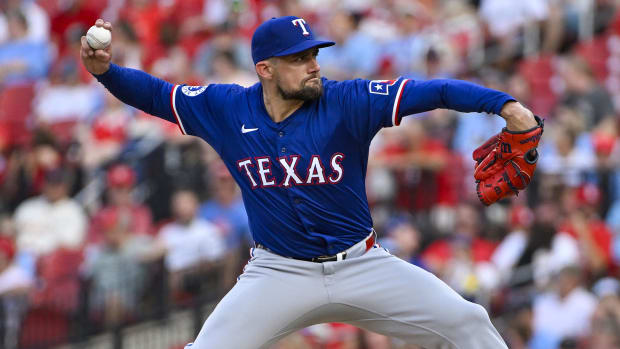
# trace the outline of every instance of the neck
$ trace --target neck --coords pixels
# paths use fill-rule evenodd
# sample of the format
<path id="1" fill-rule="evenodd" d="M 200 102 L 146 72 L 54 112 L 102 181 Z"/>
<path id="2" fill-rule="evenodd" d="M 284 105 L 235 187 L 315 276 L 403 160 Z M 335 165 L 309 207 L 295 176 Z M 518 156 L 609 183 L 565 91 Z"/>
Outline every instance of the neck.
<path id="1" fill-rule="evenodd" d="M 274 122 L 280 122 L 284 120 L 304 104 L 304 100 L 288 99 L 283 99 L 275 86 L 268 87 L 263 84 L 263 98 L 266 110 L 269 115 Z"/>

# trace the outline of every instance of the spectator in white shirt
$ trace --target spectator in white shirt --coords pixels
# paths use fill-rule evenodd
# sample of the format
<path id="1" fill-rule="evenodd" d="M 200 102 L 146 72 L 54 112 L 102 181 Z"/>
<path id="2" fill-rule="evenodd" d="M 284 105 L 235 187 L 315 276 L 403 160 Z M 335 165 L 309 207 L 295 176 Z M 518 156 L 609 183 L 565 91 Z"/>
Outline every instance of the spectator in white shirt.
<path id="1" fill-rule="evenodd" d="M 68 196 L 68 192 L 71 179 L 68 171 L 57 168 L 49 171 L 46 176 L 42 195 L 26 200 L 17 207 L 14 217 L 17 232 L 16 237 L 17 248 L 20 253 L 29 255 L 35 260 L 39 257 L 54 252 L 57 248 L 77 249 L 81 247 L 84 240 L 87 224 L 86 216 L 81 206 L 74 200 Z"/>
<path id="2" fill-rule="evenodd" d="M 561 341 L 567 338 L 580 339 L 590 334 L 591 317 L 597 307 L 597 299 L 593 294 L 583 287 L 580 268 L 575 266 L 564 267 L 558 275 L 552 291 L 546 292 L 536 297 L 534 301 L 533 314 L 534 333 L 531 344 L 531 349 L 556 348 Z"/>
<path id="3" fill-rule="evenodd" d="M 197 217 L 197 213 L 199 204 L 197 196 L 190 190 L 179 190 L 172 197 L 172 209 L 175 220 L 162 228 L 159 233 L 159 238 L 166 250 L 165 265 L 170 274 L 170 285 L 174 295 L 176 291 L 187 290 L 189 284 L 195 285 L 200 282 L 201 276 L 213 267 L 213 263 L 221 259 L 226 251 L 225 242 L 217 227 L 204 219 Z"/>

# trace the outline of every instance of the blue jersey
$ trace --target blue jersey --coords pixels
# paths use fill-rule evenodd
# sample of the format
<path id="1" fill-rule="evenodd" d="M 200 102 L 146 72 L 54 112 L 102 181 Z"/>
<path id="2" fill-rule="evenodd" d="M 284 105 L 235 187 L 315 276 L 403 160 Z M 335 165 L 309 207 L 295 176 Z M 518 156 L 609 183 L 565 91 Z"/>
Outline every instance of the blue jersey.
<path id="1" fill-rule="evenodd" d="M 108 72 L 97 77 L 110 91 L 123 101 L 158 116 L 177 123 L 183 133 L 197 136 L 205 140 L 217 151 L 241 189 L 253 239 L 277 253 L 288 257 L 309 258 L 341 252 L 366 237 L 373 227 L 365 189 L 365 179 L 370 141 L 381 128 L 399 124 L 402 116 L 442 107 L 458 110 L 498 113 L 506 102 L 514 99 L 506 94 L 462 81 L 452 80 L 415 81 L 402 78 L 395 80 L 357 80 L 336 82 L 323 78 L 324 93 L 319 99 L 307 102 L 283 121 L 275 123 L 268 114 L 263 101 L 262 85 L 258 83 L 248 88 L 235 85 L 214 84 L 206 86 L 172 85 L 141 72 L 112 65 Z"/>

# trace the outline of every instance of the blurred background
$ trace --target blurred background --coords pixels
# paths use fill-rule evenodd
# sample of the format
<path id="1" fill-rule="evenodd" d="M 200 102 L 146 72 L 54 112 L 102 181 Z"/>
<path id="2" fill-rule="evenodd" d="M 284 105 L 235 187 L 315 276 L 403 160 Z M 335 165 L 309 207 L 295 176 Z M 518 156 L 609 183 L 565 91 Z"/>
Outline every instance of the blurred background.
<path id="1" fill-rule="evenodd" d="M 620 349 L 620 51 L 619 0 L 282 0 L 0 0 L 0 348 L 124 348 L 179 349 L 192 340 L 217 301 L 232 287 L 246 260 L 251 242 L 244 208 L 235 183 L 212 149 L 200 139 L 181 135 L 177 127 L 118 102 L 84 69 L 79 58 L 80 38 L 98 17 L 113 22 L 113 62 L 142 70 L 177 84 L 235 83 L 248 86 L 257 82 L 248 45 L 254 29 L 266 18 L 292 14 L 306 18 L 317 35 L 336 41 L 338 45 L 319 52 L 322 74 L 331 79 L 455 78 L 464 79 L 507 92 L 547 120 L 538 169 L 531 186 L 517 197 L 484 209 L 474 192 L 472 151 L 505 125 L 497 116 L 439 110 L 404 119 L 402 126 L 382 130 L 372 143 L 367 180 L 368 196 L 380 242 L 394 254 L 435 274 L 468 299 L 483 305 L 512 349 Z M 321 324 L 295 333 L 275 346 L 279 349 L 308 349 L 417 348 L 342 324 Z"/>

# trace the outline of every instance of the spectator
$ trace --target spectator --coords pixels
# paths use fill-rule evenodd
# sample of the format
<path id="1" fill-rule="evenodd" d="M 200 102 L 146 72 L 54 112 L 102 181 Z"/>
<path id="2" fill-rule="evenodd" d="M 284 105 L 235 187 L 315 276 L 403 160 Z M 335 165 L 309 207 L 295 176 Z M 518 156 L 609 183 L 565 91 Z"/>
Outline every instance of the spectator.
<path id="1" fill-rule="evenodd" d="M 88 156 L 82 156 L 82 165 L 88 170 L 93 171 L 107 163 L 113 162 L 119 155 L 126 143 L 130 138 L 128 134 L 133 120 L 133 116 L 130 108 L 125 108 L 123 104 L 106 91 L 105 94 L 105 102 L 100 114 L 97 115 L 90 128 L 80 128 L 77 137 L 80 142 L 83 153 Z"/>
<path id="2" fill-rule="evenodd" d="M 80 74 L 80 67 L 75 57 L 67 56 L 62 59 L 57 61 L 50 74 L 50 83 L 45 85 L 38 91 L 34 106 L 37 122 L 49 125 L 57 125 L 62 123 L 71 124 L 75 124 L 80 122 L 85 123 L 89 122 L 103 104 L 104 97 L 101 90 L 95 86 L 87 84 L 81 81 Z M 62 135 L 67 144 L 73 137 L 73 131 L 72 129 Z M 71 103 L 65 103 L 66 100 L 71 100 Z"/>
<path id="3" fill-rule="evenodd" d="M 576 241 L 568 234 L 558 233 L 555 226 L 560 214 L 557 207 L 549 202 L 538 205 L 533 211 L 537 213 L 532 217 L 530 211 L 526 208 L 517 206 L 513 208 L 509 221 L 514 230 L 505 237 L 493 254 L 492 261 L 498 270 L 502 285 L 509 287 L 517 293 L 522 292 L 528 292 L 531 287 L 545 288 L 553 275 L 557 274 L 562 268 L 579 263 L 579 247 Z"/>
<path id="4" fill-rule="evenodd" d="M 431 243 L 422 253 L 422 260 L 428 265 L 430 270 L 444 280 L 459 293 L 468 296 L 473 296 L 482 289 L 488 287 L 484 282 L 482 273 L 489 262 L 495 248 L 495 244 L 484 237 L 482 218 L 479 212 L 471 204 L 462 204 L 457 207 L 456 214 L 455 233 L 447 237 L 439 239 Z"/>
<path id="5" fill-rule="evenodd" d="M 58 168 L 48 172 L 45 176 L 43 191 L 42 195 L 24 201 L 17 209 L 14 216 L 17 233 L 16 239 L 18 251 L 31 256 L 33 261 L 40 257 L 51 253 L 60 248 L 79 249 L 82 245 L 85 236 L 87 223 L 85 213 L 79 204 L 68 196 L 68 191 L 71 184 L 71 175 L 66 169 Z M 35 271 L 31 268 L 30 273 Z"/>
<path id="6" fill-rule="evenodd" d="M 397 14 L 396 22 L 398 26 L 398 36 L 386 43 L 386 55 L 391 58 L 398 74 L 407 74 L 424 76 L 422 64 L 431 44 L 429 41 L 428 32 L 424 30 L 423 26 L 425 21 L 424 17 L 429 15 L 424 8 L 415 2 L 403 3 Z"/>
<path id="7" fill-rule="evenodd" d="M 333 50 L 328 50 L 322 51 L 318 58 L 321 68 L 325 75 L 336 80 L 346 79 L 354 77 L 367 77 L 372 75 L 378 68 L 379 56 L 379 45 L 370 37 L 364 33 L 358 30 L 358 21 L 353 14 L 343 11 L 338 11 L 331 15 L 329 22 L 329 38 L 337 43 Z"/>
<path id="8" fill-rule="evenodd" d="M 459 159 L 451 153 L 449 149 L 441 142 L 427 135 L 424 128 L 425 124 L 419 120 L 413 119 L 403 123 L 402 128 L 393 131 L 394 135 L 386 140 L 381 153 L 375 155 L 373 162 L 391 170 L 400 190 L 398 190 L 396 200 L 399 206 L 417 212 L 426 212 L 436 205 L 454 206 L 456 202 L 456 194 L 458 187 L 449 177 L 454 169 L 459 167 Z M 452 163 L 452 168 L 446 165 Z"/>
<path id="9" fill-rule="evenodd" d="M 33 41 L 28 38 L 28 23 L 23 13 L 17 9 L 6 14 L 7 25 L 8 29 L 8 39 L 5 43 L 0 43 L 0 86 L 10 86 L 27 83 L 34 82 L 45 77 L 50 61 L 50 54 L 48 44 L 44 41 Z"/>
<path id="10" fill-rule="evenodd" d="M 611 278 L 605 278 L 600 280 L 594 285 L 593 289 L 599 298 L 599 302 L 593 315 L 591 324 L 592 332 L 587 342 L 588 348 L 597 349 L 620 349 L 620 283 L 617 279 Z"/>
<path id="11" fill-rule="evenodd" d="M 606 274 L 606 272 L 612 268 L 612 234 L 608 227 L 600 218 L 597 213 L 597 206 L 599 205 L 601 196 L 600 191 L 593 184 L 588 184 L 576 189 L 567 189 L 563 200 L 566 212 L 566 221 L 561 225 L 560 230 L 573 238 L 580 247 L 580 258 L 585 271 L 595 278 Z"/>
<path id="12" fill-rule="evenodd" d="M 143 60 L 142 64 L 148 68 L 155 60 L 165 55 L 165 50 L 163 40 L 165 32 L 163 28 L 167 25 L 166 19 L 169 13 L 164 3 L 142 0 L 130 0 L 125 2 L 125 6 L 119 10 L 119 18 L 124 21 L 131 23 L 135 31 L 135 34 L 143 50 Z M 89 22 L 89 26 L 93 24 L 95 19 Z"/>
<path id="13" fill-rule="evenodd" d="M 178 296 L 185 291 L 197 291 L 187 289 L 193 287 L 204 277 L 205 273 L 211 269 L 212 265 L 223 257 L 225 252 L 225 241 L 220 235 L 218 228 L 211 223 L 197 216 L 198 210 L 198 198 L 191 190 L 179 190 L 173 194 L 172 203 L 172 211 L 176 220 L 163 226 L 159 233 L 159 238 L 166 251 L 165 260 L 166 269 L 170 272 L 170 284 L 173 296 Z"/>
<path id="14" fill-rule="evenodd" d="M 559 126 L 548 133 L 546 142 L 540 146 L 540 152 L 545 154 L 537 164 L 541 174 L 555 176 L 556 180 L 565 185 L 572 186 L 577 186 L 581 185 L 588 174 L 592 174 L 596 162 L 596 158 L 589 139 L 585 139 L 583 142 L 579 143 L 579 134 L 565 127 Z"/>
<path id="15" fill-rule="evenodd" d="M 381 243 L 387 245 L 391 252 L 393 254 L 406 261 L 422 268 L 427 269 L 419 255 L 421 244 L 421 234 L 413 223 L 406 219 L 399 219 L 397 218 L 388 225 L 387 231 L 388 239 L 387 243 Z"/>
<path id="16" fill-rule="evenodd" d="M 213 192 L 212 198 L 203 203 L 199 209 L 199 216 L 204 219 L 216 225 L 221 235 L 226 242 L 226 248 L 228 251 L 237 249 L 250 239 L 249 228 L 246 211 L 238 188 L 226 166 L 220 161 L 211 165 L 210 170 L 211 177 L 213 181 L 211 185 Z"/>
<path id="17" fill-rule="evenodd" d="M 106 327 L 111 327 L 119 325 L 125 321 L 137 318 L 140 304 L 140 298 L 144 289 L 147 275 L 143 263 L 157 257 L 152 250 L 149 237 L 137 234 L 131 230 L 133 225 L 131 212 L 120 210 L 109 210 L 101 212 L 104 226 L 102 227 L 103 239 L 99 245 L 89 251 L 83 269 L 84 274 L 91 282 L 90 297 L 91 317 Z"/>
<path id="18" fill-rule="evenodd" d="M 495 250 L 491 258 L 492 262 L 497 269 L 498 276 L 501 278 L 501 285 L 510 284 L 508 285 L 513 286 L 534 281 L 531 268 L 531 264 L 534 251 L 528 251 L 529 258 L 523 258 L 527 248 L 538 248 L 543 246 L 532 246 L 530 240 L 534 239 L 532 225 L 534 222 L 534 217 L 533 213 L 528 207 L 515 205 L 511 209 L 508 224 L 512 229 Z M 544 234 L 540 231 L 536 229 L 536 236 L 546 235 L 549 239 L 546 244 L 548 249 L 551 242 L 551 234 Z"/>
<path id="19" fill-rule="evenodd" d="M 27 39 L 30 40 L 39 42 L 48 40 L 50 29 L 50 21 L 47 13 L 35 1 L 9 0 L 0 6 L 4 7 L 0 12 L 0 44 L 8 40 L 8 29 L 7 20 L 5 12 L 8 12 L 18 10 L 22 12 L 26 18 L 28 30 Z"/>
<path id="20" fill-rule="evenodd" d="M 15 247 L 12 240 L 0 235 L 0 347 L 7 349 L 16 349 L 18 346 L 18 338 L 21 321 L 27 307 L 27 297 L 34 284 L 34 281 L 31 276 L 14 262 L 15 252 Z"/>
<path id="21" fill-rule="evenodd" d="M 135 30 L 131 22 L 120 20 L 115 26 L 114 34 L 115 56 L 115 61 L 124 66 L 136 69 L 142 69 L 143 55 L 144 50 L 138 41 Z"/>
<path id="22" fill-rule="evenodd" d="M 96 19 L 99 14 L 97 10 L 85 0 L 68 0 L 60 10 L 59 12 L 52 16 L 51 23 L 51 35 L 58 48 L 58 52 L 63 55 L 68 42 L 71 42 L 71 37 L 79 36 L 86 32 Z"/>
<path id="23" fill-rule="evenodd" d="M 170 203 L 175 190 L 180 187 L 189 188 L 201 198 L 207 197 L 208 187 L 205 182 L 208 168 L 204 153 L 206 148 L 211 148 L 207 144 L 194 137 L 184 137 L 180 134 L 176 125 L 159 120 L 159 122 L 174 126 L 174 135 L 158 146 L 141 160 L 144 178 L 144 184 L 149 190 L 149 195 L 144 202 L 150 207 L 155 221 L 169 220 L 172 216 Z"/>
<path id="24" fill-rule="evenodd" d="M 251 60 L 250 46 L 244 38 L 240 37 L 234 27 L 230 28 L 232 23 L 228 23 L 217 27 L 215 35 L 211 40 L 205 41 L 198 50 L 193 61 L 194 70 L 201 76 L 205 78 L 211 74 L 214 67 L 214 60 L 218 53 L 227 52 L 231 54 L 236 66 L 243 70 L 250 72 L 254 72 L 254 66 Z"/>
<path id="25" fill-rule="evenodd" d="M 512 304 L 507 305 L 504 309 L 507 314 L 508 325 L 504 335 L 509 348 L 514 349 L 530 349 L 528 344 L 532 335 L 532 309 L 531 304 L 527 301 L 521 301 L 520 302 L 516 301 Z"/>
<path id="26" fill-rule="evenodd" d="M 590 67 L 586 61 L 579 57 L 574 55 L 563 58 L 559 66 L 559 71 L 565 85 L 565 92 L 561 103 L 568 105 L 570 107 L 580 110 L 585 118 L 585 123 L 588 130 L 590 130 L 604 119 L 615 115 L 614 107 L 610 95 L 597 81 Z"/>
<path id="27" fill-rule="evenodd" d="M 233 53 L 230 51 L 220 51 L 215 53 L 212 64 L 212 74 L 207 77 L 207 83 L 219 83 L 228 84 L 233 83 L 248 87 L 258 82 L 256 75 L 241 69 L 240 68 L 235 61 Z"/>
<path id="28" fill-rule="evenodd" d="M 130 218 L 128 232 L 132 234 L 147 236 L 155 234 L 150 211 L 148 207 L 137 202 L 134 198 L 133 191 L 136 181 L 136 175 L 132 168 L 125 164 L 115 164 L 108 169 L 106 177 L 106 182 L 108 190 L 107 204 L 94 214 L 89 228 L 88 239 L 89 243 L 100 243 L 103 238 L 104 232 L 108 217 L 118 215 L 128 215 Z"/>
<path id="29" fill-rule="evenodd" d="M 152 72 L 166 79 L 177 82 L 182 82 L 189 85 L 202 85 L 202 81 L 196 77 L 196 73 L 193 71 L 188 54 L 181 46 L 177 45 L 169 49 L 167 55 L 155 60 L 152 65 Z"/>
<path id="30" fill-rule="evenodd" d="M 545 19 L 548 15 L 549 7 L 549 0 L 529 0 L 516 2 L 509 0 L 482 0 L 480 7 L 480 14 L 483 20 L 487 23 L 491 35 L 496 38 L 514 38 L 523 27 Z"/>
<path id="31" fill-rule="evenodd" d="M 590 334 L 590 319 L 596 307 L 596 297 L 585 289 L 581 277 L 581 271 L 579 267 L 572 266 L 562 269 L 559 273 L 551 291 L 545 292 L 535 298 L 533 310 L 534 332 L 531 344 L 531 349 L 547 349 L 557 347 L 561 340 L 566 337 L 575 338 L 582 338 Z"/>
<path id="32" fill-rule="evenodd" d="M 509 0 L 482 0 L 480 6 L 480 17 L 486 24 L 490 35 L 497 43 L 492 52 L 491 62 L 499 61 L 505 63 L 514 57 L 519 55 L 518 49 L 530 44 L 525 40 L 538 40 L 537 37 L 532 38 L 532 29 L 535 36 L 538 32 L 536 27 L 549 16 L 549 6 L 552 1 L 546 0 L 528 0 L 516 2 Z"/>
<path id="33" fill-rule="evenodd" d="M 40 194 L 42 190 L 44 179 L 44 174 L 60 166 L 63 154 L 57 143 L 56 138 L 47 130 L 40 128 L 34 131 L 30 147 L 26 148 L 18 148 L 8 153 L 7 166 L 2 185 L 0 199 L 9 210 L 13 210 L 26 199 L 34 195 Z"/>
<path id="34" fill-rule="evenodd" d="M 617 122 L 613 119 L 605 119 L 599 125 L 591 134 L 592 143 L 596 157 L 596 179 L 601 195 L 598 212 L 601 217 L 606 217 L 611 208 L 620 197 L 620 165 L 620 159 L 616 156 L 618 151 L 620 151 L 616 127 Z"/>

